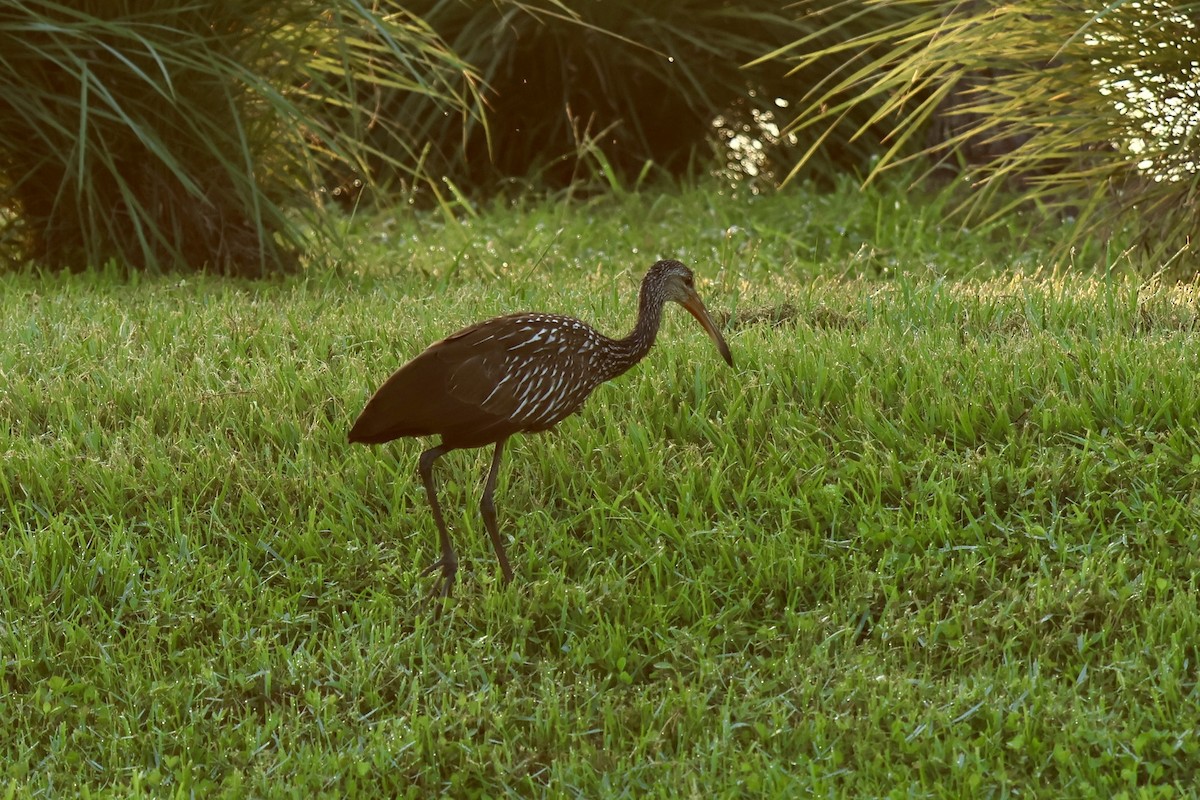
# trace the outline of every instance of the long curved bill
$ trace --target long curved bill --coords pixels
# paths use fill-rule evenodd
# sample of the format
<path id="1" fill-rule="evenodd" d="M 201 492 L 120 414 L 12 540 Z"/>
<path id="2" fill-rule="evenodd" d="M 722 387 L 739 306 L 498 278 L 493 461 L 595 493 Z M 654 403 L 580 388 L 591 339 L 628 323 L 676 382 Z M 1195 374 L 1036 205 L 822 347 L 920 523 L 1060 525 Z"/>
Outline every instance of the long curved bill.
<path id="1" fill-rule="evenodd" d="M 710 316 L 700 297 L 693 292 L 689 292 L 681 303 L 696 319 L 703 327 L 713 340 L 722 356 L 729 366 L 733 367 L 733 361 L 728 345 Z"/>

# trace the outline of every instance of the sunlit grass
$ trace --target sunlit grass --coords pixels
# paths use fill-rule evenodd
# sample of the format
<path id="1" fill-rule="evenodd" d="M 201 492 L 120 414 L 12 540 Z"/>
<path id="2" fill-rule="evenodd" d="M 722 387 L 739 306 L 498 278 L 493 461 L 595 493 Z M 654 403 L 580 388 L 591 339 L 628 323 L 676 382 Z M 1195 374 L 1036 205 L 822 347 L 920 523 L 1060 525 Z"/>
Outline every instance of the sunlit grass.
<path id="1" fill-rule="evenodd" d="M 938 229 L 937 215 L 903 205 L 877 224 L 884 194 L 735 201 L 693 192 L 608 206 L 498 210 L 462 229 L 381 219 L 342 274 L 276 283 L 152 279 L 123 285 L 101 275 L 4 278 L 0 411 L 0 640 L 5 781 L 16 794 L 79 794 L 82 786 L 119 795 L 399 795 L 758 796 L 1002 795 L 1186 795 L 1200 762 L 1196 684 L 1200 554 L 1199 307 L 1193 287 L 1142 283 L 1120 274 L 1041 276 L 1037 241 L 1013 255 L 1020 229 L 954 238 Z M 416 473 L 417 440 L 369 449 L 345 444 L 346 429 L 372 389 L 396 366 L 458 325 L 517 307 L 577 313 L 610 334 L 626 331 L 643 268 L 669 254 L 697 268 L 708 307 L 722 313 L 737 367 L 730 371 L 689 316 L 672 307 L 655 351 L 550 434 L 513 439 L 497 490 L 500 525 L 518 580 L 504 587 L 476 509 L 489 452 L 455 452 L 439 463 L 443 502 L 463 564 L 457 598 L 439 620 L 428 611 L 420 569 L 436 557 L 436 535 Z"/>

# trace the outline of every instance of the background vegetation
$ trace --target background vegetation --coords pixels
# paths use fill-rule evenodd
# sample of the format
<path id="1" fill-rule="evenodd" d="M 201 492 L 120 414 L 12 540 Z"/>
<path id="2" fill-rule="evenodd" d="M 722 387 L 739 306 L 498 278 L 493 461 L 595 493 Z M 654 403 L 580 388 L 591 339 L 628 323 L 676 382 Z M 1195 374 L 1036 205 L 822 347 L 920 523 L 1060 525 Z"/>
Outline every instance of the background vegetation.
<path id="1" fill-rule="evenodd" d="M 144 2 L 17 0 L 0 8 L 0 204 L 6 209 L 4 232 L 9 258 L 56 268 L 100 267 L 111 259 L 123 269 L 191 267 L 245 275 L 261 275 L 289 268 L 313 248 L 308 234 L 328 232 L 317 189 L 381 160 L 399 170 L 416 170 L 421 149 L 407 122 L 378 115 L 370 97 L 383 85 L 417 95 L 439 113 L 472 114 L 478 105 L 471 73 L 428 27 L 393 3 L 377 3 L 371 11 L 350 0 L 325 5 L 319 17 L 308 0 L 273 2 Z M 377 129 L 397 143 L 386 154 L 370 150 L 366 131 Z"/>
<path id="2" fill-rule="evenodd" d="M 592 189 L 646 178 L 702 173 L 724 160 L 725 139 L 739 133 L 764 143 L 772 137 L 762 128 L 781 111 L 776 99 L 793 97 L 798 82 L 812 81 L 830 64 L 823 62 L 797 76 L 788 76 L 790 65 L 767 61 L 746 67 L 765 53 L 814 31 L 810 20 L 771 0 L 732 4 L 692 0 L 613 0 L 606 2 L 461 3 L 456 0 L 427 0 L 408 6 L 430 24 L 467 63 L 473 64 L 485 82 L 489 125 L 486 135 L 479 125 L 468 131 L 464 146 L 455 120 L 446 118 L 432 140 L 440 144 L 438 169 L 467 188 L 492 187 L 499 181 L 516 181 L 521 188 L 554 189 L 600 179 Z M 872 149 L 857 147 L 850 154 L 830 147 L 818 171 L 828 180 L 838 170 L 863 164 Z M 855 22 L 862 30 L 905 20 L 911 12 L 880 6 Z M 394 107 L 396 114 L 411 114 L 411 96 L 400 94 Z M 815 33 L 816 40 L 831 45 L 839 34 Z M 867 123 L 865 110 L 852 116 L 851 122 Z M 763 153 L 778 164 L 779 153 Z"/>
<path id="3" fill-rule="evenodd" d="M 167 5 L 20 0 L 1 11 L 0 186 L 8 251 L 14 261 L 77 267 L 115 261 L 123 268 L 190 266 L 247 274 L 271 272 L 328 249 L 336 225 L 324 203 L 332 195 L 345 207 L 437 204 L 451 216 L 468 215 L 497 192 L 565 190 L 573 198 L 721 169 L 761 192 L 790 172 L 832 187 L 842 174 L 864 175 L 915 159 L 960 177 L 967 225 L 1025 203 L 1076 222 L 1062 252 L 1135 221 L 1151 261 L 1191 274 L 1197 180 L 1193 156 L 1197 127 L 1195 3 L 1116 2 L 1103 7 L 938 0 L 724 4 L 664 2 L 571 3 L 548 0 L 478 4 L 441 0 L 406 5 L 335 3 L 316 16 L 308 2 Z"/>
<path id="4" fill-rule="evenodd" d="M 965 205 L 967 220 L 1003 214 L 1014 205 L 1033 202 L 1048 213 L 1078 220 L 1063 244 L 1064 251 L 1086 238 L 1106 238 L 1114 227 L 1133 221 L 1151 262 L 1163 263 L 1187 255 L 1176 275 L 1194 273 L 1200 175 L 1195 155 L 1200 134 L 1200 3 L 1114 2 L 1099 7 L 1077 3 L 1000 3 L 983 0 L 908 0 L 904 2 L 831 3 L 809 0 L 798 5 L 814 19 L 825 19 L 824 33 L 848 33 L 832 46 L 803 38 L 771 55 L 787 59 L 803 71 L 816 61 L 839 57 L 841 67 L 807 90 L 789 130 L 817 127 L 831 134 L 844 133 L 848 114 L 865 106 L 873 122 L 888 118 L 891 127 L 871 173 L 919 158 L 949 168 L 974 188 Z M 849 7 L 905 7 L 911 12 L 891 23 L 864 30 L 844 26 Z M 820 150 L 810 149 L 792 171 L 796 175 L 812 160 L 822 161 Z M 998 198 L 999 190 L 1016 185 L 1022 191 Z M 862 127 L 855 137 L 873 137 L 875 129 Z"/>

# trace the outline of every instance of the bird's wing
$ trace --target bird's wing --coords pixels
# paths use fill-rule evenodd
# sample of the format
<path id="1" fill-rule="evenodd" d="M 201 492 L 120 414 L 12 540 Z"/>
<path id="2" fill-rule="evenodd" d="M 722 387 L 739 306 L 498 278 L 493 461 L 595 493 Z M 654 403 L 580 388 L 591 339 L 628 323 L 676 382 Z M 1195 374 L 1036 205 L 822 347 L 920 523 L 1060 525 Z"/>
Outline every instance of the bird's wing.
<path id="1" fill-rule="evenodd" d="M 523 315 L 517 314 L 483 323 L 461 331 L 445 340 L 439 353 L 449 368 L 446 381 L 447 392 L 457 401 L 469 404 L 488 414 L 518 422 L 529 420 L 552 423 L 574 410 L 592 389 L 585 380 L 569 380 L 581 372 L 582 365 L 575 363 L 580 357 L 582 339 L 586 338 L 582 328 L 563 327 L 558 319 L 544 315 Z"/>
<path id="2" fill-rule="evenodd" d="M 512 362 L 505 322 L 509 317 L 503 317 L 469 327 L 443 340 L 438 349 L 438 358 L 447 366 L 446 391 L 454 400 L 471 405 L 488 414 L 508 418 L 516 407 L 511 391 L 497 390 L 506 386 L 512 389 L 516 383 L 511 374 L 517 367 Z"/>

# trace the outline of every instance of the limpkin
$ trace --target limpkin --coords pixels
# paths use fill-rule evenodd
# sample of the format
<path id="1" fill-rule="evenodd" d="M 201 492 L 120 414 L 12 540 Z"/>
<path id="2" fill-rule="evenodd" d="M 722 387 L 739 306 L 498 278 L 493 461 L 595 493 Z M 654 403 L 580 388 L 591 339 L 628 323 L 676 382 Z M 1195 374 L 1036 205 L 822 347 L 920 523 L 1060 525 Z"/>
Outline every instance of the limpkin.
<path id="1" fill-rule="evenodd" d="M 432 471 L 436 459 L 453 450 L 496 445 L 479 507 L 506 582 L 514 577 L 497 527 L 493 494 L 504 445 L 512 433 L 545 431 L 578 409 L 598 385 L 627 371 L 645 356 L 655 341 L 665 301 L 676 301 L 689 311 L 707 331 L 727 363 L 733 365 L 730 350 L 695 290 L 692 271 L 676 260 L 661 260 L 651 267 L 641 283 L 638 317 L 633 332 L 621 339 L 610 339 L 576 318 L 540 313 L 521 313 L 503 316 L 467 327 L 436 343 L 395 372 L 372 396 L 349 432 L 349 442 L 384 443 L 401 437 L 440 435 L 441 443 L 424 451 L 419 458 L 419 471 L 440 537 L 441 557 L 421 574 L 426 575 L 441 567 L 441 596 L 449 597 L 459 564 L 436 495 Z"/>

